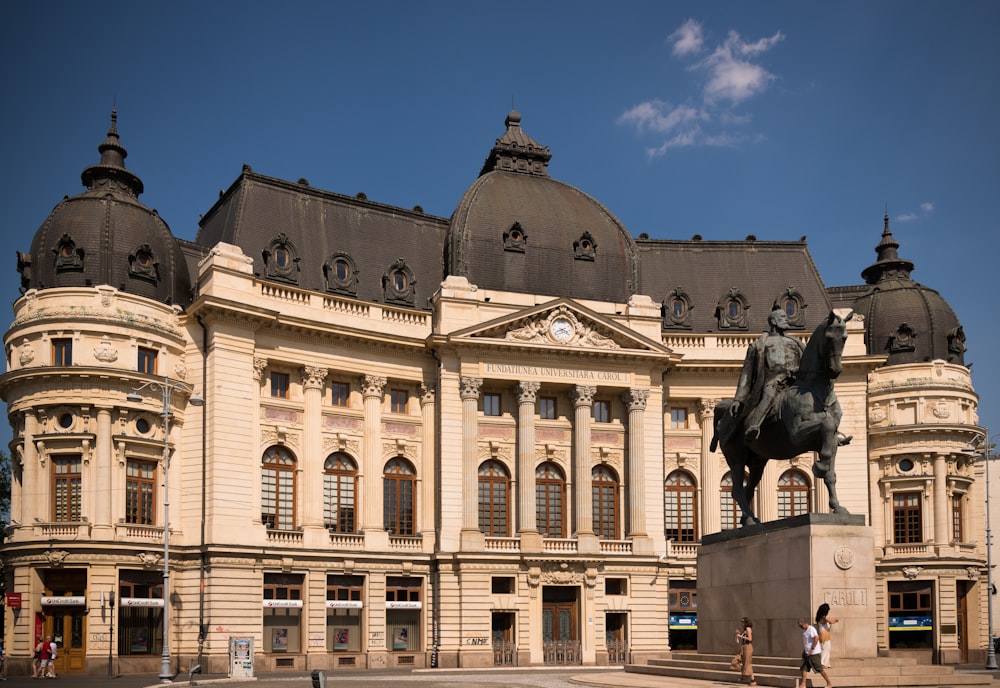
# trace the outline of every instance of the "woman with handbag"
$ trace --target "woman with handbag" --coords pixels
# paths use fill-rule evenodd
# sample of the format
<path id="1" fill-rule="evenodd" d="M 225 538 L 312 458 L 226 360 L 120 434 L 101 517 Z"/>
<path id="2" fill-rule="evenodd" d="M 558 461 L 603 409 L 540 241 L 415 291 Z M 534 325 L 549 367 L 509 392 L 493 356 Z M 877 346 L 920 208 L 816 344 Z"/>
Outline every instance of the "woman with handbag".
<path id="1" fill-rule="evenodd" d="M 751 686 L 758 686 L 754 676 L 752 663 L 753 651 L 753 642 L 752 621 L 745 615 L 742 619 L 742 630 L 737 630 L 736 634 L 737 640 L 740 644 L 742 657 L 741 682 L 745 681 Z"/>

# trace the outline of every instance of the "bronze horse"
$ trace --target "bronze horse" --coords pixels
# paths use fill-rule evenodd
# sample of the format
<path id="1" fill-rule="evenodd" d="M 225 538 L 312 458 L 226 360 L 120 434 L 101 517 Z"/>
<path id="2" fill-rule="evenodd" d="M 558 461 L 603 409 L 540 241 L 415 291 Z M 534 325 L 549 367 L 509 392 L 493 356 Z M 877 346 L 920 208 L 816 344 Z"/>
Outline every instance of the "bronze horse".
<path id="1" fill-rule="evenodd" d="M 711 448 L 714 453 L 720 445 L 731 471 L 733 498 L 742 510 L 741 525 L 760 523 L 752 510 L 751 503 L 768 459 L 789 459 L 809 451 L 819 452 L 812 468 L 813 475 L 825 482 L 829 495 L 829 507 L 833 513 L 845 514 L 849 513 L 838 501 L 836 490 L 835 460 L 838 446 L 838 428 L 842 414 L 839 404 L 831 402 L 834 381 L 842 371 L 842 353 L 847 338 L 846 322 L 852 318 L 853 312 L 842 318 L 832 311 L 812 334 L 803 352 L 794 382 L 782 391 L 774 406 L 777 412 L 765 419 L 758 437 L 749 441 L 744 438 L 746 409 L 736 416 L 730 413 L 734 400 L 723 400 L 715 406 L 714 431 Z"/>

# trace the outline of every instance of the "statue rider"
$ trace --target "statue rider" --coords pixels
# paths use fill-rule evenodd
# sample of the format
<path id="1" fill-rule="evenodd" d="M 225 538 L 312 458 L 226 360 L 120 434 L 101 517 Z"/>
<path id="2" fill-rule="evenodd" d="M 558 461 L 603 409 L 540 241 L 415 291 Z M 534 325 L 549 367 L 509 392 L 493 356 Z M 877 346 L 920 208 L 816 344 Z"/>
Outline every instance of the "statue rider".
<path id="1" fill-rule="evenodd" d="M 731 407 L 732 416 L 738 416 L 746 405 L 750 406 L 746 421 L 745 440 L 750 441 L 759 438 L 761 424 L 772 414 L 782 391 L 793 384 L 799 367 L 804 347 L 800 340 L 785 333 L 789 328 L 788 316 L 783 309 L 776 307 L 768 316 L 769 332 L 763 334 L 749 346 L 738 383 L 734 402 Z M 825 403 L 828 412 L 841 416 L 839 403 L 832 389 Z M 837 443 L 842 446 L 850 442 L 853 437 L 837 432 Z"/>

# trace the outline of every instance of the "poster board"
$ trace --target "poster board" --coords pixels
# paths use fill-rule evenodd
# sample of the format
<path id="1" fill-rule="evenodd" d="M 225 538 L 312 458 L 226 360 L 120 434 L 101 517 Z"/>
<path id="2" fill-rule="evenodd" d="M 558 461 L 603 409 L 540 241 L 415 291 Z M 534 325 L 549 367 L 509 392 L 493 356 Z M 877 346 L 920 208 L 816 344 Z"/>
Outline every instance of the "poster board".
<path id="1" fill-rule="evenodd" d="M 254 678 L 254 648 L 252 636 L 230 636 L 229 641 L 229 655 L 230 663 L 229 678 Z"/>

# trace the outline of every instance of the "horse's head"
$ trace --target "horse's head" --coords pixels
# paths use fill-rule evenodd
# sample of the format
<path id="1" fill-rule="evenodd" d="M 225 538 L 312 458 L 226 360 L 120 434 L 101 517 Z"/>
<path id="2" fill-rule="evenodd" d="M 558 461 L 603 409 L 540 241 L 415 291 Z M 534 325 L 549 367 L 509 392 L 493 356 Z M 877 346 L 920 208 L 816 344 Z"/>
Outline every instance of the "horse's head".
<path id="1" fill-rule="evenodd" d="M 841 317 L 831 310 L 825 321 L 819 326 L 813 336 L 821 335 L 821 356 L 827 373 L 831 379 L 836 379 L 843 370 L 842 355 L 847 338 L 846 324 L 853 316 L 853 312 L 848 313 L 846 317 Z"/>

